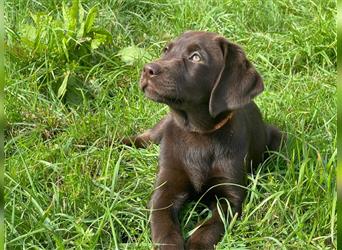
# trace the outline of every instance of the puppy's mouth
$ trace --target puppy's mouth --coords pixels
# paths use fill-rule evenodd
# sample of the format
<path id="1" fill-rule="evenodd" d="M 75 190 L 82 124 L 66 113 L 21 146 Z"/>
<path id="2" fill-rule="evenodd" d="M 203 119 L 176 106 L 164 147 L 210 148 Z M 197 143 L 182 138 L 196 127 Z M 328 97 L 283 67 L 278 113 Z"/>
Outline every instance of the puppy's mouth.
<path id="1" fill-rule="evenodd" d="M 140 81 L 140 87 L 141 89 L 144 93 L 146 97 L 156 102 L 163 103 L 169 105 L 181 104 L 182 100 L 170 94 L 164 93 L 163 89 L 157 88 L 156 89 L 156 84 L 149 79 L 145 79 L 143 77 Z"/>

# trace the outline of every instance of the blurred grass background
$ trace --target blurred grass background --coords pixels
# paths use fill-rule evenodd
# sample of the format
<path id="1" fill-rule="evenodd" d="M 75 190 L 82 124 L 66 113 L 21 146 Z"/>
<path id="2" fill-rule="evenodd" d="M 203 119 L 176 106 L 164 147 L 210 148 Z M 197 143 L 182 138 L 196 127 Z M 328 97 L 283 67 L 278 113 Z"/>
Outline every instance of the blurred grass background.
<path id="1" fill-rule="evenodd" d="M 289 134 L 289 141 L 284 149 L 260 166 L 256 174 L 249 176 L 250 182 L 248 196 L 244 205 L 243 216 L 239 221 L 232 222 L 217 249 L 336 249 L 336 95 L 336 2 L 331 0 L 239 1 L 173 1 L 169 0 L 153 1 L 111 0 L 97 1 L 18 0 L 5 2 L 5 72 L 6 76 L 5 97 L 5 205 L 6 249 L 151 249 L 149 225 L 149 212 L 146 205 L 153 190 L 153 183 L 157 169 L 158 145 L 140 150 L 123 146 L 117 141 L 124 136 L 138 133 L 152 126 L 168 112 L 167 107 L 147 100 L 139 90 L 137 84 L 143 64 L 158 57 L 165 43 L 187 30 L 204 30 L 216 32 L 241 45 L 264 79 L 266 87 L 264 93 L 255 100 L 263 112 L 265 120 L 278 126 Z M 197 222 L 209 215 L 208 209 L 201 205 L 193 213 L 191 204 L 184 209 L 180 218 L 185 238 Z"/>
<path id="2" fill-rule="evenodd" d="M 342 42 L 341 38 L 342 30 L 342 2 L 338 0 L 337 11 L 338 9 L 337 20 L 337 30 L 338 38 L 337 42 L 338 60 L 337 84 L 338 85 L 337 94 L 337 111 L 338 117 L 337 122 L 338 134 L 341 135 L 342 131 L 341 121 L 342 119 L 342 114 L 341 110 L 342 106 L 342 92 L 341 88 L 342 84 L 341 80 L 342 78 L 342 68 L 341 66 L 342 58 L 341 54 L 342 50 Z M 342 166 L 341 162 L 342 158 L 342 144 L 340 139 L 337 146 L 338 150 L 338 159 L 337 176 L 338 198 L 338 205 L 337 207 L 338 221 L 342 221 L 342 216 L 341 218 L 342 212 Z M 342 245 L 342 223 L 338 223 L 338 240 L 337 244 L 340 248 Z"/>

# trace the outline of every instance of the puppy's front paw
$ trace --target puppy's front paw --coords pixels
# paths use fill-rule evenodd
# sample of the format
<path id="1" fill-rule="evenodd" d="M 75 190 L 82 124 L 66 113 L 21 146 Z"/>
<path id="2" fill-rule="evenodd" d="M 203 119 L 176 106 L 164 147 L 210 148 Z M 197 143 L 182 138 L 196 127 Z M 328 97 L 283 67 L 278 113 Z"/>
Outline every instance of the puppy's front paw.
<path id="1" fill-rule="evenodd" d="M 120 142 L 120 143 L 128 146 L 132 146 L 134 144 L 135 138 L 136 137 L 132 136 L 130 137 L 124 137 Z"/>
<path id="2" fill-rule="evenodd" d="M 210 245 L 205 243 L 188 243 L 186 249 L 187 250 L 213 250 L 215 249 L 214 245 Z"/>
<path id="3" fill-rule="evenodd" d="M 137 148 L 145 148 L 150 144 L 148 138 L 145 138 L 145 136 L 139 135 L 138 136 L 134 136 L 126 137 L 121 140 L 121 143 L 126 145 L 129 146 L 133 146 Z"/>

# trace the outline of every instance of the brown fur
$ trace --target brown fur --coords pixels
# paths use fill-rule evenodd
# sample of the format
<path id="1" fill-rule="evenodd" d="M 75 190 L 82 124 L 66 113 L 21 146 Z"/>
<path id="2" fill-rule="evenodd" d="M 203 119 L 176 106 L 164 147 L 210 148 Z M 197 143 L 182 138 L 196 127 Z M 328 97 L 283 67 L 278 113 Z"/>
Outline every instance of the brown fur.
<path id="1" fill-rule="evenodd" d="M 224 233 L 224 227 L 217 208 L 217 202 L 220 197 L 228 200 L 233 212 L 240 215 L 245 194 L 246 176 L 247 172 L 262 161 L 266 150 L 278 150 L 282 136 L 277 128 L 264 124 L 260 111 L 252 99 L 264 90 L 262 79 L 239 46 L 214 33 L 204 32 L 186 32 L 170 44 L 161 58 L 155 62 L 145 65 L 141 77 L 140 86 L 147 97 L 155 101 L 167 104 L 171 110 L 169 114 L 151 129 L 140 135 L 125 139 L 124 143 L 138 147 L 144 147 L 150 143 L 160 143 L 159 170 L 151 203 L 152 215 L 151 219 L 152 237 L 156 249 L 172 249 L 176 250 L 187 249 L 213 249 Z M 196 230 L 185 243 L 179 227 L 178 212 L 186 201 L 196 198 L 207 192 L 203 200 L 212 210 L 212 217 Z M 227 203 L 222 201 L 220 205 L 224 214 L 227 210 Z"/>

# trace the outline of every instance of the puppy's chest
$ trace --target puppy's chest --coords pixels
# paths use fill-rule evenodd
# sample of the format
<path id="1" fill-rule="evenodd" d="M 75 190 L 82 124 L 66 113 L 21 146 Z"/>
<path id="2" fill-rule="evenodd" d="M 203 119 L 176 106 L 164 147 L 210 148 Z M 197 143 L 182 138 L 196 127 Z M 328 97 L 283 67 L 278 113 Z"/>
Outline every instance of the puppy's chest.
<path id="1" fill-rule="evenodd" d="M 211 169 L 214 162 L 218 160 L 223 155 L 219 152 L 222 151 L 222 147 L 216 141 L 209 137 L 199 135 L 187 134 L 183 134 L 177 138 L 172 138 L 172 140 L 165 140 L 165 143 L 162 143 L 162 150 L 168 152 L 170 157 L 173 161 L 167 163 L 171 165 L 170 167 L 182 167 L 188 176 L 196 191 L 200 191 L 202 187 L 205 183 L 208 178 L 208 175 Z M 178 164 L 182 166 L 171 166 L 174 164 Z"/>

